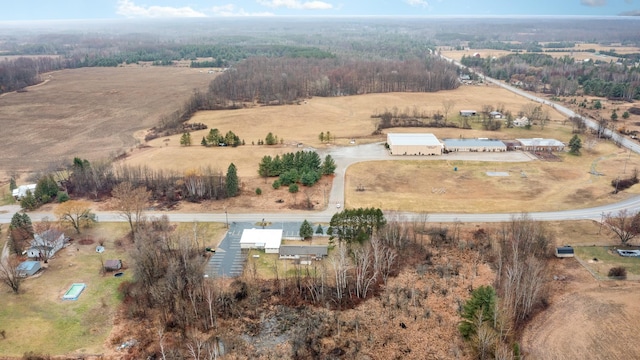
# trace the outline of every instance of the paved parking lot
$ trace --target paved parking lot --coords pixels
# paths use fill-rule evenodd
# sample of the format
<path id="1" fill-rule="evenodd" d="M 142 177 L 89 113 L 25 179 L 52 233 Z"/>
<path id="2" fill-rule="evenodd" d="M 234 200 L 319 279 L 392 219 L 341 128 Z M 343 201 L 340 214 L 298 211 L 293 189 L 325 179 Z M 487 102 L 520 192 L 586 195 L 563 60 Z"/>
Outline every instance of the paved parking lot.
<path id="1" fill-rule="evenodd" d="M 210 259 L 205 268 L 205 277 L 234 277 L 242 274 L 246 257 L 246 252 L 243 252 L 240 247 L 240 240 L 244 229 L 259 228 L 263 227 L 256 225 L 259 220 L 255 223 L 243 222 L 232 222 L 227 233 Z M 268 229 L 283 229 L 283 239 L 299 239 L 299 232 L 302 222 L 275 222 L 263 228 Z M 324 234 L 327 230 L 327 226 L 323 226 Z M 315 233 L 317 225 L 312 225 Z M 268 222 L 268 219 L 263 219 Z"/>

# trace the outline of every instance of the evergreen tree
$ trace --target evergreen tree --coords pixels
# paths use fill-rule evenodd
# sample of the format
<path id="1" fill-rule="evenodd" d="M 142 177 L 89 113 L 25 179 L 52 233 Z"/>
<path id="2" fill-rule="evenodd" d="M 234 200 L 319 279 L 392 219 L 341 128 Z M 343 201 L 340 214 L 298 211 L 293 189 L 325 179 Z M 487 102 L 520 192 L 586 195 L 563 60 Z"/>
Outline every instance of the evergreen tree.
<path id="1" fill-rule="evenodd" d="M 310 223 L 305 219 L 302 224 L 299 231 L 299 236 L 306 240 L 311 239 L 313 235 L 313 229 L 311 223 Z"/>
<path id="2" fill-rule="evenodd" d="M 234 164 L 230 163 L 226 176 L 226 188 L 228 197 L 233 197 L 238 195 L 239 189 L 239 183 L 237 174 L 237 170 Z"/>
<path id="3" fill-rule="evenodd" d="M 569 153 L 575 155 L 579 155 L 582 147 L 581 139 L 575 134 L 571 139 L 569 142 L 569 146 L 570 150 Z"/>
<path id="4" fill-rule="evenodd" d="M 489 286 L 480 286 L 472 292 L 471 297 L 464 305 L 461 316 L 464 320 L 459 324 L 459 330 L 463 337 L 468 340 L 475 334 L 479 325 L 477 320 L 481 318 L 481 322 L 488 322 L 493 321 L 496 307 L 497 296 L 493 287 Z"/>
<path id="5" fill-rule="evenodd" d="M 618 115 L 615 109 L 612 112 L 611 116 L 611 120 L 613 121 L 617 121 L 618 119 Z"/>
<path id="6" fill-rule="evenodd" d="M 325 175 L 329 175 L 334 174 L 335 171 L 337 166 L 336 166 L 335 162 L 331 156 L 332 155 L 326 155 L 326 156 L 322 165 L 322 174 Z"/>
<path id="7" fill-rule="evenodd" d="M 180 139 L 180 144 L 183 146 L 191 146 L 191 137 L 190 132 L 187 132 L 183 133 Z"/>
<path id="8" fill-rule="evenodd" d="M 47 203 L 56 196 L 59 190 L 58 186 L 52 175 L 48 175 L 41 177 L 37 184 L 34 194 L 35 199 L 41 204 Z"/>
<path id="9" fill-rule="evenodd" d="M 10 190 L 12 191 L 17 188 L 16 182 L 14 177 L 11 177 L 10 182 Z"/>
<path id="10" fill-rule="evenodd" d="M 300 190 L 299 189 L 298 185 L 294 183 L 295 184 L 290 184 L 289 187 L 289 192 L 292 193 L 296 193 Z"/>
<path id="11" fill-rule="evenodd" d="M 30 190 L 27 190 L 26 195 L 22 198 L 20 202 L 21 206 L 23 209 L 28 211 L 36 209 L 38 206 L 38 202 L 37 200 Z"/>
<path id="12" fill-rule="evenodd" d="M 315 232 L 317 234 L 323 235 L 324 233 L 324 229 L 323 231 L 322 225 L 319 224 Z"/>
<path id="13" fill-rule="evenodd" d="M 325 138 L 324 132 L 321 132 L 319 135 L 319 140 L 322 142 L 324 142 Z"/>
<path id="14" fill-rule="evenodd" d="M 273 145 L 277 144 L 277 139 L 270 131 L 265 138 L 266 145 Z"/>
<path id="15" fill-rule="evenodd" d="M 625 111 L 622 116 L 622 118 L 626 120 L 627 119 L 630 117 L 630 113 L 627 111 Z"/>
<path id="16" fill-rule="evenodd" d="M 203 136 L 201 143 L 202 146 L 207 146 L 208 144 L 206 138 Z"/>

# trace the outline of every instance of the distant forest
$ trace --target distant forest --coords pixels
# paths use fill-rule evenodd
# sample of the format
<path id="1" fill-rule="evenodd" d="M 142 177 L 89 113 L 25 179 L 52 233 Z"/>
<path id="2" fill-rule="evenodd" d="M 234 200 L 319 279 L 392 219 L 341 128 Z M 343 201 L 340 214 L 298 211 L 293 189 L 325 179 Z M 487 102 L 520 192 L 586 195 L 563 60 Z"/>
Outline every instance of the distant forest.
<path id="1" fill-rule="evenodd" d="M 385 91 L 432 91 L 451 87 L 453 70 L 429 56 L 439 46 L 478 46 L 531 52 L 552 51 L 582 42 L 636 46 L 640 43 L 640 20 L 625 18 L 479 18 L 449 19 L 421 18 L 232 19 L 195 19 L 181 20 L 76 22 L 43 24 L 1 24 L 0 29 L 0 93 L 19 90 L 42 81 L 41 74 L 55 70 L 83 67 L 108 66 L 146 62 L 159 66 L 173 65 L 176 60 L 189 60 L 192 67 L 225 67 L 235 69 L 223 76 L 223 84 L 248 87 L 227 89 L 223 97 L 232 102 L 252 100 L 262 103 L 286 103 L 297 97 L 320 95 L 332 96 Z M 627 67 L 606 70 L 590 68 L 581 71 L 576 64 L 553 64 L 539 68 L 518 57 L 511 57 L 494 64 L 473 63 L 502 79 L 523 75 L 536 77 L 537 87 L 550 91 L 571 92 L 575 84 L 584 87 L 589 94 L 618 97 L 621 82 L 627 87 L 635 81 L 636 75 L 630 68 L 640 55 L 624 55 Z M 566 85 L 552 86 L 562 75 L 567 77 Z M 621 98 L 637 98 L 637 92 L 629 90 Z M 222 83 L 214 83 L 211 88 L 221 90 Z"/>

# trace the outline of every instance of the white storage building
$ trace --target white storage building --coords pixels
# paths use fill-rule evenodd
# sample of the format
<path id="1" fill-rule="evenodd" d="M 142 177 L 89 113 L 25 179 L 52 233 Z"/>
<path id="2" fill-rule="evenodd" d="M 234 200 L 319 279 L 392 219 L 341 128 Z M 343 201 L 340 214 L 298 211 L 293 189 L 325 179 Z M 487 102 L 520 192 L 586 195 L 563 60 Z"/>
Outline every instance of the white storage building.
<path id="1" fill-rule="evenodd" d="M 430 133 L 389 133 L 387 136 L 387 142 L 391 155 L 441 155 L 443 150 L 444 146 L 437 138 L 436 136 Z"/>
<path id="2" fill-rule="evenodd" d="M 240 249 L 264 249 L 266 253 L 279 253 L 279 249 L 282 241 L 283 229 L 244 229 L 240 241 Z"/>

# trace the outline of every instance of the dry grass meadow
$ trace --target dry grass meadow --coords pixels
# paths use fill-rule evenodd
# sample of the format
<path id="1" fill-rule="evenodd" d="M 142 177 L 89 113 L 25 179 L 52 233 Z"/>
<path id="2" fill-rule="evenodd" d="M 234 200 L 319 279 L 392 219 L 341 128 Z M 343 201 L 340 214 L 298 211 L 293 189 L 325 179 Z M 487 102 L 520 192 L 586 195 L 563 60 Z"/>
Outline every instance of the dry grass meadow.
<path id="1" fill-rule="evenodd" d="M 441 161 L 381 161 L 360 163 L 349 168 L 346 183 L 346 205 L 350 207 L 372 206 L 390 210 L 441 212 L 496 212 L 543 211 L 593 206 L 616 201 L 640 190 L 633 189 L 612 196 L 611 180 L 629 175 L 634 168 L 640 168 L 640 157 L 605 142 L 600 142 L 580 157 L 560 153 L 560 162 L 535 161 L 523 163 L 452 161 L 443 156 Z M 230 199 L 228 206 L 240 210 L 244 207 L 277 210 L 275 200 L 282 197 L 289 202 L 302 199 L 290 199 L 285 189 L 275 190 L 257 175 L 258 162 L 265 155 L 275 155 L 299 150 L 296 145 L 301 142 L 316 149 L 348 145 L 349 139 L 356 139 L 358 143 L 384 141 L 384 136 L 371 136 L 374 126 L 372 114 L 396 107 L 400 110 L 417 108 L 428 113 L 442 111 L 442 103 L 446 98 L 456 101 L 449 121 L 456 121 L 459 109 L 479 109 L 484 105 L 500 105 L 516 114 L 528 101 L 496 87 L 484 86 L 464 86 L 456 90 L 429 94 L 375 94 L 337 98 L 313 98 L 299 105 L 220 111 L 204 111 L 197 113 L 191 121 L 204 123 L 223 132 L 231 130 L 245 140 L 246 145 L 235 148 L 199 146 L 200 140 L 209 130 L 192 132 L 193 146 L 185 147 L 179 145 L 179 135 L 156 139 L 131 154 L 123 163 L 182 171 L 209 166 L 224 172 L 232 161 L 236 166 L 243 186 L 243 199 Z M 530 130 L 505 128 L 498 132 L 483 131 L 478 124 L 473 124 L 475 130 L 445 129 L 391 129 L 387 131 L 426 131 L 435 133 L 439 138 L 482 137 L 506 139 L 540 137 L 549 137 L 568 142 L 572 135 L 571 128 L 562 115 L 548 107 L 551 122 L 543 129 L 536 125 Z M 284 140 L 282 145 L 272 146 L 251 145 L 266 136 L 270 131 Z M 321 143 L 317 136 L 322 132 L 329 132 L 337 138 L 331 144 Z M 507 171 L 510 177 L 488 177 L 486 171 Z M 321 190 L 313 191 L 314 204 L 322 203 Z M 604 176 L 596 176 L 589 173 L 592 167 Z M 259 186 L 263 192 L 259 197 L 253 192 Z M 207 203 L 208 210 L 223 207 Z M 364 186 L 365 192 L 356 192 L 358 186 Z"/>

